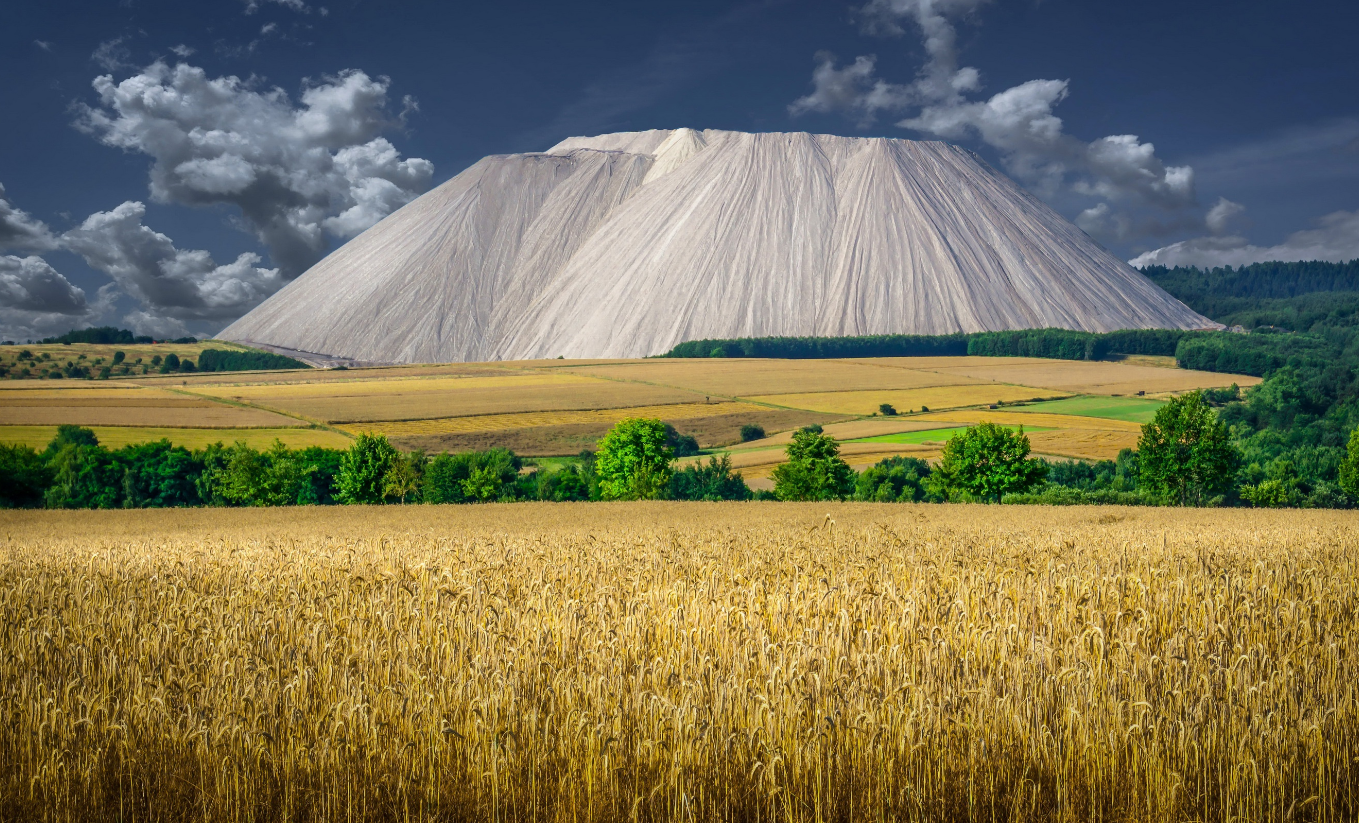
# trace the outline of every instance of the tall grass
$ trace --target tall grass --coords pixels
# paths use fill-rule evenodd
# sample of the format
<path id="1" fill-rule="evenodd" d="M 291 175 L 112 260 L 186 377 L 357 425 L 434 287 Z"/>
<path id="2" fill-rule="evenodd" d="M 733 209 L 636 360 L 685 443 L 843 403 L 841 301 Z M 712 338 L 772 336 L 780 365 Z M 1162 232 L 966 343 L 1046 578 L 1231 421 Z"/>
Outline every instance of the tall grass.
<path id="1" fill-rule="evenodd" d="M 0 817 L 9 820 L 533 820 L 1007 821 L 1352 820 L 1359 816 L 1359 607 L 1354 518 L 1347 513 L 704 504 L 542 505 L 457 508 L 5 514 L 0 522 Z"/>

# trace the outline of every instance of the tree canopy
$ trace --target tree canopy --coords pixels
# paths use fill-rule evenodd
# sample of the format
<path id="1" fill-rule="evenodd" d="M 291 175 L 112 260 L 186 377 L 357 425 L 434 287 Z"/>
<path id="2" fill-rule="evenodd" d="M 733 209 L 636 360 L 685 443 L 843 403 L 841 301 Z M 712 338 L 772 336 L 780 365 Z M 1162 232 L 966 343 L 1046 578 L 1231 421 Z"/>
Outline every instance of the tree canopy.
<path id="1" fill-rule="evenodd" d="M 595 463 L 601 497 L 606 500 L 624 500 L 657 499 L 664 496 L 671 480 L 673 451 L 668 443 L 669 433 L 665 424 L 661 420 L 645 418 L 632 418 L 619 421 L 600 441 Z"/>
<path id="2" fill-rule="evenodd" d="M 797 501 L 843 500 L 854 493 L 855 473 L 839 455 L 839 445 L 834 438 L 824 434 L 820 426 L 808 426 L 795 432 L 786 450 L 788 460 L 774 469 L 772 476 L 775 484 L 774 493 L 778 500 Z"/>
<path id="3" fill-rule="evenodd" d="M 955 435 L 945 445 L 939 464 L 930 475 L 931 483 L 942 491 L 950 499 L 998 501 L 1006 494 L 1024 492 L 1043 480 L 1048 469 L 1043 462 L 1029 458 L 1031 442 L 1021 429 L 1016 432 L 989 422 L 983 422 Z"/>
<path id="4" fill-rule="evenodd" d="M 1201 393 L 1196 391 L 1174 398 L 1158 410 L 1153 421 L 1143 426 L 1138 448 L 1140 487 L 1153 495 L 1159 495 L 1171 504 L 1200 506 L 1218 502 L 1231 488 L 1240 460 L 1239 454 L 1230 441 L 1227 429 Z"/>

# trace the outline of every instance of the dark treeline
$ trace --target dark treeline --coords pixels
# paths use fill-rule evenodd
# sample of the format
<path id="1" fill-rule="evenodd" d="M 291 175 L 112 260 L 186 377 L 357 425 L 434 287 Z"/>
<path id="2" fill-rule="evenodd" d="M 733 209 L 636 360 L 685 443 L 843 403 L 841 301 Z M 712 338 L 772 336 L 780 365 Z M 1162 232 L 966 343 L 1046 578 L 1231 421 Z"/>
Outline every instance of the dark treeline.
<path id="1" fill-rule="evenodd" d="M 203 372 L 220 372 L 254 370 L 290 370 L 310 368 L 307 364 L 289 357 L 268 352 L 258 351 L 240 351 L 220 349 L 206 349 L 200 354 L 196 370 Z"/>
<path id="2" fill-rule="evenodd" d="M 1112 354 L 1140 354 L 1174 356 L 1179 343 L 1202 333 L 1167 330 L 1131 330 L 1100 334 L 1057 329 L 1026 330 L 933 336 L 895 335 L 825 338 L 813 337 L 782 337 L 698 340 L 679 344 L 662 356 L 680 358 L 743 357 L 798 359 L 820 359 L 845 357 L 974 356 L 1013 356 L 1084 360 L 1101 360 Z"/>
<path id="3" fill-rule="evenodd" d="M 59 336 L 44 339 L 38 342 L 45 344 L 77 344 L 75 343 L 114 345 L 151 344 L 158 341 L 149 336 L 137 335 L 128 330 L 114 327 L 92 327 L 86 329 L 74 330 Z M 159 341 L 163 343 L 180 343 L 189 344 L 198 342 L 196 337 L 184 337 L 172 340 L 164 339 Z"/>
<path id="4" fill-rule="evenodd" d="M 594 452 L 587 451 L 558 469 L 526 471 L 523 458 L 506 449 L 428 456 L 420 452 L 402 453 L 381 437 L 361 435 L 349 450 L 314 447 L 293 450 L 278 442 L 263 451 L 239 442 L 192 451 L 164 440 L 108 450 L 91 429 L 63 424 L 44 451 L 17 444 L 0 444 L 0 508 L 153 508 L 160 507 L 327 505 L 353 503 L 468 503 L 529 500 L 580 501 L 601 499 Z M 715 459 L 670 473 L 665 497 L 681 500 L 749 499 L 754 495 L 725 459 Z M 698 452 L 694 439 L 667 427 L 670 453 L 677 457 Z"/>

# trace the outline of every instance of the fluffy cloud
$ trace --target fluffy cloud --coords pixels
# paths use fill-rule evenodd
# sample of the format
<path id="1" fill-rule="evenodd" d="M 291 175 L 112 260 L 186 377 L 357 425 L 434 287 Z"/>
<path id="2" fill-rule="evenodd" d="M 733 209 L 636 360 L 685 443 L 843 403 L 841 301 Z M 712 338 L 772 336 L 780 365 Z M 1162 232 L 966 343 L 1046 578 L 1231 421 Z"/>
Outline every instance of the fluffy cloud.
<path id="1" fill-rule="evenodd" d="M 4 255 L 0 257 L 0 335 L 12 340 L 39 339 L 68 331 L 72 328 L 94 323 L 109 309 L 117 295 L 115 286 L 111 284 L 101 289 L 95 302 L 88 301 L 84 291 L 70 283 L 65 277 L 40 257 Z"/>
<path id="2" fill-rule="evenodd" d="M 1218 201 L 1208 212 L 1205 219 L 1205 223 L 1210 232 L 1215 235 L 1222 235 L 1228 231 L 1233 220 L 1245 211 L 1244 206 L 1220 196 Z"/>
<path id="3" fill-rule="evenodd" d="M 976 138 L 998 150 L 1007 170 L 1049 198 L 1068 196 L 1100 200 L 1077 219 L 1092 235 L 1122 238 L 1161 233 L 1185 224 L 1183 215 L 1168 221 L 1133 212 L 1149 210 L 1175 213 L 1192 207 L 1196 200 L 1193 169 L 1188 166 L 1169 166 L 1156 156 L 1155 147 L 1134 135 L 1111 135 L 1087 143 L 1068 134 L 1054 109 L 1068 96 L 1069 86 L 1066 80 L 1032 80 L 981 100 L 971 96 L 981 85 L 977 69 L 960 65 L 955 21 L 979 9 L 987 0 L 875 0 L 858 10 L 865 32 L 891 36 L 905 34 L 907 20 L 920 30 L 928 59 L 911 84 L 894 85 L 876 76 L 873 57 L 862 57 L 840 69 L 831 57 L 822 54 L 812 79 L 813 91 L 790 106 L 790 114 L 842 112 L 867 125 L 881 112 L 911 113 L 896 124 L 932 137 L 954 140 Z M 1202 228 L 1202 220 L 1195 217 L 1189 224 Z"/>
<path id="4" fill-rule="evenodd" d="M 151 156 L 150 192 L 155 201 L 192 205 L 228 204 L 239 208 L 244 221 L 266 247 L 285 278 L 295 277 L 325 254 L 329 235 L 343 239 L 358 233 L 427 189 L 434 169 L 430 161 L 418 158 L 404 158 L 380 133 L 398 126 L 415 104 L 407 98 L 401 116 L 388 113 L 388 80 L 352 70 L 305 87 L 298 106 L 279 88 L 263 90 L 234 76 L 209 78 L 201 68 L 157 62 L 119 83 L 106 74 L 93 81 L 100 105 L 79 107 L 77 126 L 108 145 Z"/>
<path id="5" fill-rule="evenodd" d="M 32 217 L 6 199 L 4 186 L 0 183 L 0 251 L 9 250 L 44 251 L 56 248 L 57 241 L 45 223 Z"/>
<path id="6" fill-rule="evenodd" d="M 1228 265 L 1239 266 L 1262 261 L 1293 261 L 1316 260 L 1338 262 L 1359 259 L 1359 212 L 1338 211 L 1319 219 L 1318 228 L 1296 232 L 1278 245 L 1267 247 L 1253 245 L 1244 237 L 1232 235 L 1200 237 L 1176 243 L 1145 253 L 1130 261 L 1131 265 L 1141 267 L 1150 265 L 1215 267 Z M 1215 221 L 1210 211 L 1209 224 Z"/>
<path id="7" fill-rule="evenodd" d="M 119 37 L 100 43 L 91 55 L 91 60 L 107 71 L 111 72 L 130 66 L 131 54 L 125 44 L 126 37 Z"/>
<path id="8" fill-rule="evenodd" d="M 870 126 L 881 111 L 898 111 L 910 103 L 910 88 L 887 83 L 875 76 L 875 56 L 860 56 L 853 63 L 841 68 L 836 68 L 834 55 L 828 52 L 819 52 L 816 57 L 818 64 L 813 73 L 813 91 L 789 105 L 789 113 L 796 116 L 810 112 L 826 113 L 841 112 L 856 117 L 861 128 Z"/>
<path id="9" fill-rule="evenodd" d="M 7 309 L 67 315 L 83 314 L 88 307 L 84 291 L 74 285 L 42 259 L 35 256 L 21 257 L 6 255 L 0 257 L 0 305 Z"/>
<path id="10" fill-rule="evenodd" d="M 260 8 L 262 2 L 273 3 L 300 13 L 309 13 L 311 9 L 306 4 L 303 0 L 245 0 L 245 14 L 255 14 Z M 322 14 L 327 13 L 322 8 Z"/>
<path id="11" fill-rule="evenodd" d="M 206 251 L 177 249 L 170 238 L 144 225 L 145 207 L 141 202 L 125 202 L 111 211 L 95 213 L 62 237 L 64 247 L 82 256 L 90 266 L 109 275 L 123 291 L 143 304 L 148 315 L 172 321 L 233 319 L 259 303 L 283 285 L 278 269 L 259 268 L 260 256 L 252 253 L 241 254 L 234 262 L 218 266 Z"/>

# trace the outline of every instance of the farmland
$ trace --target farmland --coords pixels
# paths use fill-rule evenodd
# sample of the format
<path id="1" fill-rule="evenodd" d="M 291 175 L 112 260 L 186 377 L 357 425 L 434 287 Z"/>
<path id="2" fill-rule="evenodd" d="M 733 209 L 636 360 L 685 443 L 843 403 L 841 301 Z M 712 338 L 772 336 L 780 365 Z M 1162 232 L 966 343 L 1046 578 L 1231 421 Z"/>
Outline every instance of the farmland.
<path id="1" fill-rule="evenodd" d="M 240 439 L 252 444 L 278 436 L 290 445 L 341 445 L 362 431 L 387 435 L 399 448 L 441 452 L 505 447 L 527 456 L 571 455 L 590 447 L 618 420 L 634 416 L 657 417 L 711 449 L 731 450 L 734 464 L 753 480 L 779 462 L 789 431 L 812 423 L 829 427 L 857 467 L 892 454 L 937 457 L 934 441 L 906 436 L 915 430 L 959 428 L 986 419 L 1030 429 L 1036 452 L 1056 457 L 1109 458 L 1136 441 L 1136 429 L 1171 391 L 1259 382 L 1255 378 L 1174 369 L 1156 360 L 1114 363 L 985 357 L 921 357 L 830 360 L 658 359 L 628 361 L 541 361 L 421 365 L 335 370 L 126 376 L 108 380 L 11 380 L 0 387 L 0 440 L 38 445 L 41 434 L 60 422 L 93 426 L 110 445 L 153 433 L 189 447 Z M 740 446 L 740 429 L 748 423 L 764 428 L 769 438 Z M 92 362 L 97 348 L 75 344 L 55 347 Z M 875 416 L 884 403 L 904 414 L 887 418 Z"/>
<path id="2" fill-rule="evenodd" d="M 1358 601 L 1354 519 L 1347 513 L 807 504 L 521 504 L 462 507 L 4 513 L 0 560 L 0 700 L 0 818 L 19 820 L 676 820 L 1353 820 L 1359 813 Z"/>

